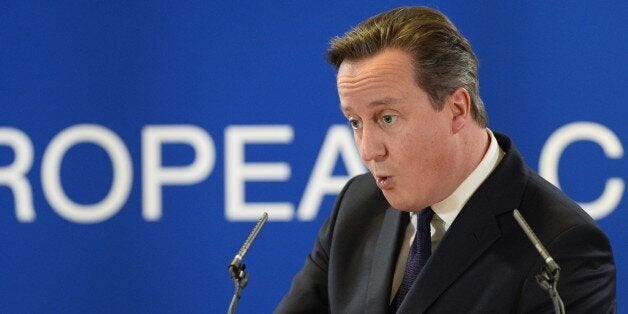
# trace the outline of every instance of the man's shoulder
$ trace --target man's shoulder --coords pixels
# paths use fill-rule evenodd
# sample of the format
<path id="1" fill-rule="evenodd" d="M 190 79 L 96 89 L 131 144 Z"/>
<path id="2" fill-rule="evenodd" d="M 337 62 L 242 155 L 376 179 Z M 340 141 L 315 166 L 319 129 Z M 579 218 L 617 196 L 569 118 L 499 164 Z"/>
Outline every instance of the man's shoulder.
<path id="1" fill-rule="evenodd" d="M 537 174 L 533 172 L 530 173 L 523 197 L 523 201 L 525 206 L 534 208 L 546 212 L 554 217 L 563 221 L 568 218 L 572 217 L 582 223 L 594 223 L 594 221 L 577 203 L 558 188 Z"/>
<path id="2" fill-rule="evenodd" d="M 494 180 L 492 187 L 500 191 L 513 191 L 509 195 L 521 199 L 516 206 L 532 228 L 544 242 L 550 242 L 569 229 L 585 226 L 587 230 L 593 230 L 597 233 L 601 233 L 595 221 L 573 200 L 562 191 L 528 167 L 513 142 L 503 134 L 494 131 L 494 133 L 506 155 L 501 166 L 496 169 L 499 180 Z M 504 186 L 511 186 L 510 190 Z"/>
<path id="3" fill-rule="evenodd" d="M 577 230 L 580 235 L 589 235 L 594 234 L 603 237 L 603 233 L 595 221 L 573 200 L 556 187 L 535 173 L 531 173 L 528 180 L 523 196 L 520 210 L 526 219 L 528 223 L 542 241 L 548 245 L 557 240 L 562 236 Z"/>
<path id="4" fill-rule="evenodd" d="M 499 179 L 493 186 L 499 186 L 503 189 L 506 182 L 512 186 L 517 186 L 516 190 L 520 191 L 521 195 L 521 202 L 518 209 L 532 218 L 537 217 L 545 220 L 545 224 L 551 222 L 557 225 L 582 223 L 591 224 L 595 224 L 594 220 L 573 200 L 558 188 L 543 178 L 533 170 L 529 168 L 513 142 L 506 135 L 493 131 L 499 142 L 502 149 L 506 152 L 506 156 L 502 162 L 503 165 L 497 170 Z"/>

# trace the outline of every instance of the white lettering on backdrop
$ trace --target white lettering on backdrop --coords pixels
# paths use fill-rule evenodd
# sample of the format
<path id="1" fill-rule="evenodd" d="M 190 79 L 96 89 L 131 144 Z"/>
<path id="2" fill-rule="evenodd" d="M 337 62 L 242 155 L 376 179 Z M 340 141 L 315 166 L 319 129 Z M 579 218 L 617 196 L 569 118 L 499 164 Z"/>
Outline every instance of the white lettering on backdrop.
<path id="1" fill-rule="evenodd" d="M 297 209 L 289 201 L 263 202 L 246 202 L 246 182 L 289 182 L 291 175 L 291 165 L 285 162 L 246 162 L 246 144 L 267 145 L 292 145 L 295 130 L 289 125 L 232 125 L 225 129 L 224 157 L 225 167 L 225 218 L 230 221 L 256 221 L 263 211 L 269 211 L 271 221 L 289 221 L 295 219 L 302 221 L 311 221 L 317 217 L 324 196 L 337 194 L 349 178 L 366 171 L 354 146 L 351 129 L 343 125 L 331 125 L 324 139 Z M 41 181 L 45 199 L 59 216 L 74 223 L 97 223 L 107 220 L 120 211 L 128 199 L 133 181 L 132 160 L 124 141 L 114 132 L 103 126 L 91 124 L 82 124 L 66 128 L 54 137 L 45 150 L 41 162 Z M 163 211 L 162 192 L 163 186 L 199 184 L 211 174 L 216 162 L 216 148 L 211 136 L 202 128 L 192 125 L 147 125 L 142 131 L 141 167 L 142 171 L 142 217 L 147 221 L 159 221 Z M 91 143 L 103 148 L 112 163 L 113 181 L 106 196 L 94 204 L 79 204 L 69 198 L 61 183 L 61 165 L 67 151 L 74 146 L 82 143 Z M 0 185 L 9 187 L 13 194 L 17 221 L 30 224 L 36 220 L 32 188 L 28 175 L 33 165 L 35 152 L 29 136 L 19 129 L 0 126 L 0 146 L 6 146 L 14 152 L 14 161 L 7 165 L 0 165 Z M 539 173 L 555 185 L 560 187 L 558 170 L 562 154 L 568 146 L 577 141 L 591 141 L 601 146 L 607 158 L 618 159 L 623 158 L 623 146 L 615 133 L 602 125 L 590 122 L 574 122 L 561 127 L 550 136 L 543 147 L 539 162 Z M 595 219 L 606 217 L 615 210 L 622 199 L 626 185 L 622 178 L 613 177 L 607 179 L 604 191 L 595 201 L 581 204 Z M 186 145 L 194 150 L 194 159 L 190 164 L 181 166 L 162 166 L 162 146 L 168 144 Z M 343 162 L 347 175 L 333 175 L 337 162 Z"/>
<path id="2" fill-rule="evenodd" d="M 553 184 L 560 188 L 559 175 L 558 171 L 560 159 L 565 149 L 570 145 L 579 141 L 591 141 L 601 146 L 607 158 L 618 159 L 623 158 L 623 146 L 615 133 L 603 125 L 591 122 L 574 122 L 563 126 L 555 131 L 547 140 L 541 152 L 539 163 L 539 174 Z M 600 219 L 607 216 L 617 208 L 623 196 L 625 185 L 624 179 L 614 177 L 607 180 L 604 191 L 600 197 L 593 201 L 578 204 L 584 209 L 595 219 Z"/>

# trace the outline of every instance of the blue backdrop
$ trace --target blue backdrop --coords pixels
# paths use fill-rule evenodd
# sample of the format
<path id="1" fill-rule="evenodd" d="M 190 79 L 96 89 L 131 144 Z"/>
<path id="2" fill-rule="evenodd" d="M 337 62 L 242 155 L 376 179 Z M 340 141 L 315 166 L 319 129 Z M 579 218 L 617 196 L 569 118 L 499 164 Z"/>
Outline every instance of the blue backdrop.
<path id="1" fill-rule="evenodd" d="M 94 313 L 127 312 L 217 313 L 226 311 L 234 288 L 226 269 L 262 210 L 268 209 L 271 219 L 244 260 L 252 274 L 239 308 L 241 313 L 269 313 L 282 297 L 307 254 L 341 184 L 352 174 L 363 172 L 338 106 L 333 69 L 323 61 L 328 41 L 369 16 L 410 2 L 227 2 L 220 4 L 209 1 L 170 2 L 86 1 L 0 2 L 0 285 L 0 312 Z M 481 93 L 489 112 L 491 128 L 510 134 L 530 165 L 586 207 L 610 237 L 618 268 L 618 304 L 621 313 L 628 301 L 628 251 L 625 240 L 628 211 L 625 183 L 628 178 L 628 112 L 625 93 L 628 80 L 627 2 L 532 3 L 445 1 L 424 1 L 447 14 L 471 42 L 480 61 Z"/>

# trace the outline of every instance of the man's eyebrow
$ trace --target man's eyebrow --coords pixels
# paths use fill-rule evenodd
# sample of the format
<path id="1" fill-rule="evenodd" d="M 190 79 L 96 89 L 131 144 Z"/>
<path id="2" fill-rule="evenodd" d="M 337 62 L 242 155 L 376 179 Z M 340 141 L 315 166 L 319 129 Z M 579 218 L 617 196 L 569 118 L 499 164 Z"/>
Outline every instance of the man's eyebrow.
<path id="1" fill-rule="evenodd" d="M 373 101 L 372 102 L 367 105 L 369 106 L 376 106 L 389 105 L 394 104 L 399 102 L 399 99 L 390 97 L 387 97 Z M 344 106 L 340 103 L 340 107 L 343 112 L 352 110 L 352 106 Z"/>

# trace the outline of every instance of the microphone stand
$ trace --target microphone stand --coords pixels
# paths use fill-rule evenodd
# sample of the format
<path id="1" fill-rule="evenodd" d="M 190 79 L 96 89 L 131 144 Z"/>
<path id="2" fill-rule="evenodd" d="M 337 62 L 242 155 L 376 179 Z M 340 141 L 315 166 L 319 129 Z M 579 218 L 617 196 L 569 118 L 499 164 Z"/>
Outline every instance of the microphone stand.
<path id="1" fill-rule="evenodd" d="M 516 220 L 543 258 L 545 262 L 545 266 L 541 270 L 535 277 L 536 281 L 544 290 L 548 291 L 553 303 L 555 313 L 560 314 L 565 314 L 564 304 L 558 293 L 557 289 L 558 279 L 559 281 L 560 268 L 550 255 L 524 219 L 517 209 L 514 209 L 513 214 Z"/>
<path id="2" fill-rule="evenodd" d="M 232 273 L 232 278 L 234 282 L 235 286 L 235 291 L 230 304 L 228 311 L 229 314 L 235 314 L 236 312 L 237 304 L 240 298 L 242 290 L 248 282 L 248 272 L 244 271 L 245 265 L 241 264 L 235 274 Z"/>
<path id="3" fill-rule="evenodd" d="M 535 277 L 540 286 L 546 290 L 549 294 L 553 302 L 554 308 L 555 313 L 560 314 L 564 314 L 565 312 L 564 305 L 558 293 L 557 289 L 557 285 L 559 278 L 559 268 L 552 272 L 550 270 L 547 266 L 544 266 L 539 274 L 538 273 Z"/>
<path id="4" fill-rule="evenodd" d="M 240 298 L 242 291 L 248 282 L 249 274 L 245 269 L 246 267 L 243 262 L 243 258 L 255 238 L 268 218 L 268 215 L 265 211 L 262 216 L 258 221 L 254 228 L 249 235 L 238 253 L 228 266 L 229 272 L 235 285 L 235 291 L 228 310 L 228 314 L 235 314 L 238 302 Z"/>

